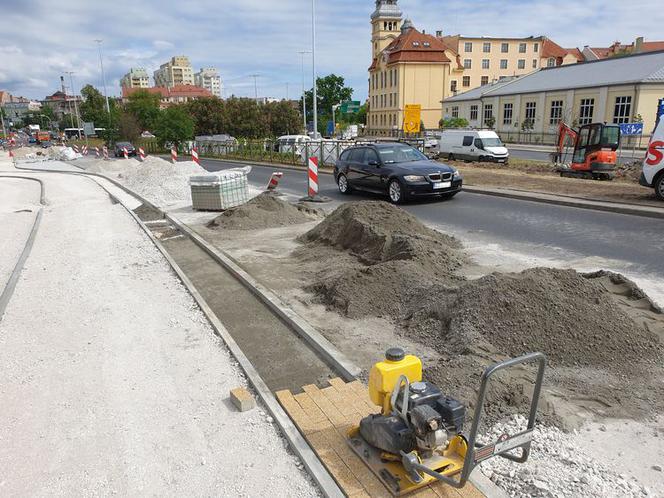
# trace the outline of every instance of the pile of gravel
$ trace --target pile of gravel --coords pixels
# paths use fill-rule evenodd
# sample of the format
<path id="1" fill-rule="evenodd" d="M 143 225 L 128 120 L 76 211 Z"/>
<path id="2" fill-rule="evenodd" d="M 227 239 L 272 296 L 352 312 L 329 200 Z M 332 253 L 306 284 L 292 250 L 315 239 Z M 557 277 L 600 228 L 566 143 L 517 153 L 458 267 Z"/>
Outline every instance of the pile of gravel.
<path id="1" fill-rule="evenodd" d="M 628 373 L 634 364 L 657 360 L 661 354 L 661 347 L 656 335 L 638 324 L 617 305 L 612 296 L 601 284 L 573 270 L 534 268 L 515 274 L 495 273 L 460 286 L 456 292 L 432 297 L 428 302 L 415 311 L 410 322 L 410 330 L 423 342 L 450 353 L 461 354 L 487 343 L 508 356 L 517 356 L 534 351 L 544 352 L 552 365 L 571 367 L 597 367 Z"/>
<path id="2" fill-rule="evenodd" d="M 386 202 L 374 201 L 349 202 L 339 207 L 322 222 L 298 239 L 307 245 L 306 253 L 323 253 L 332 249 L 328 255 L 332 272 L 322 272 L 314 277 L 314 281 L 307 289 L 315 294 L 320 302 L 351 317 L 359 317 L 369 315 L 399 317 L 404 312 L 406 302 L 421 289 L 427 288 L 437 282 L 452 285 L 464 280 L 455 274 L 466 259 L 459 241 L 452 237 L 428 228 L 410 214 Z M 339 253 L 353 256 L 356 264 L 348 264 L 347 258 L 338 258 Z M 335 267 L 335 261 L 340 259 L 345 262 Z"/>
<path id="3" fill-rule="evenodd" d="M 319 219 L 320 215 L 317 211 L 306 206 L 293 204 L 282 200 L 270 193 L 262 193 L 241 206 L 227 210 L 206 225 L 210 229 L 246 230 L 261 229 L 286 226 L 310 222 Z"/>
<path id="4" fill-rule="evenodd" d="M 649 490 L 638 483 L 636 479 L 628 477 L 596 461 L 578 443 L 573 434 L 564 433 L 558 429 L 536 425 L 533 434 L 532 450 L 528 461 L 524 464 L 517 464 L 499 457 L 492 458 L 482 463 L 480 468 L 482 472 L 511 496 L 520 498 L 562 496 L 639 497 L 649 495 Z M 525 429 L 527 422 L 523 416 L 515 416 L 510 420 L 494 427 L 486 437 L 485 443 L 497 441 L 502 434 L 514 435 Z"/>

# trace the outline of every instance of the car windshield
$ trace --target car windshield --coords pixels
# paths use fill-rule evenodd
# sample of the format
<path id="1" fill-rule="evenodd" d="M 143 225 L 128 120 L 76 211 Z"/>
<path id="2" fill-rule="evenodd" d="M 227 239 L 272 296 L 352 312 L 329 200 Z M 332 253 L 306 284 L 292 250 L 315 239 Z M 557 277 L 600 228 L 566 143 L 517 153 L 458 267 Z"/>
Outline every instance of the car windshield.
<path id="1" fill-rule="evenodd" d="M 483 145 L 486 147 L 503 147 L 504 145 L 500 139 L 498 138 L 482 138 Z"/>
<path id="2" fill-rule="evenodd" d="M 418 150 L 407 145 L 393 145 L 389 146 L 381 147 L 378 150 L 384 164 L 404 163 L 423 160 L 427 160 L 427 157 Z"/>

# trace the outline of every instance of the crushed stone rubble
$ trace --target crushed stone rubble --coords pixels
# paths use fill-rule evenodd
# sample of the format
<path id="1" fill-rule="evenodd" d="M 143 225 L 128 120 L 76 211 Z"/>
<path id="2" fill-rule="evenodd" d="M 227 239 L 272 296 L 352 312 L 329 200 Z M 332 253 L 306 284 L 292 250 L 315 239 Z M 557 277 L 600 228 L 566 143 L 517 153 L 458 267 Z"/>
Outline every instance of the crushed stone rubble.
<path id="1" fill-rule="evenodd" d="M 575 433 L 566 433 L 555 427 L 548 427 L 537 424 L 534 429 L 530 455 L 528 461 L 522 465 L 500 457 L 491 458 L 480 465 L 481 472 L 514 498 L 540 497 L 544 498 L 583 497 L 635 497 L 656 496 L 652 491 L 632 477 L 619 473 L 596 461 L 585 448 L 579 446 L 575 439 Z M 497 441 L 502 434 L 516 435 L 527 427 L 527 419 L 519 414 L 504 422 L 496 425 L 483 438 L 484 443 Z M 515 454 L 519 454 L 521 450 L 516 450 Z"/>

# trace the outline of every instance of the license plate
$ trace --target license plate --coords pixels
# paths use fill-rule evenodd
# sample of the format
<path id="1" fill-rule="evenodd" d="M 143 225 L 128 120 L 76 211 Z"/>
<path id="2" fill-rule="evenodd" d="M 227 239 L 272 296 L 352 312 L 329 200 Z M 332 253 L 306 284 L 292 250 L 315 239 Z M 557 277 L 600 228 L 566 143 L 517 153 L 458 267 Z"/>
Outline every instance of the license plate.
<path id="1" fill-rule="evenodd" d="M 451 186 L 451 182 L 447 181 L 449 182 L 437 182 L 433 184 L 433 188 L 435 189 L 439 189 L 450 188 Z"/>

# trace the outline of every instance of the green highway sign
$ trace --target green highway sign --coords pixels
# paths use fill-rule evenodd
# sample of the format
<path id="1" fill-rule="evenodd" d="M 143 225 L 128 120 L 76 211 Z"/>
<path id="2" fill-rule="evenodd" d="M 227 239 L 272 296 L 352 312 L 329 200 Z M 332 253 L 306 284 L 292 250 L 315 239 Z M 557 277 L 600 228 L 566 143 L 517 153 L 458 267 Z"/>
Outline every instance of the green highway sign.
<path id="1" fill-rule="evenodd" d="M 348 114 L 355 113 L 359 112 L 361 106 L 361 102 L 359 101 L 347 101 L 349 102 L 345 102 L 341 103 L 340 108 L 340 112 L 344 114 Z"/>

